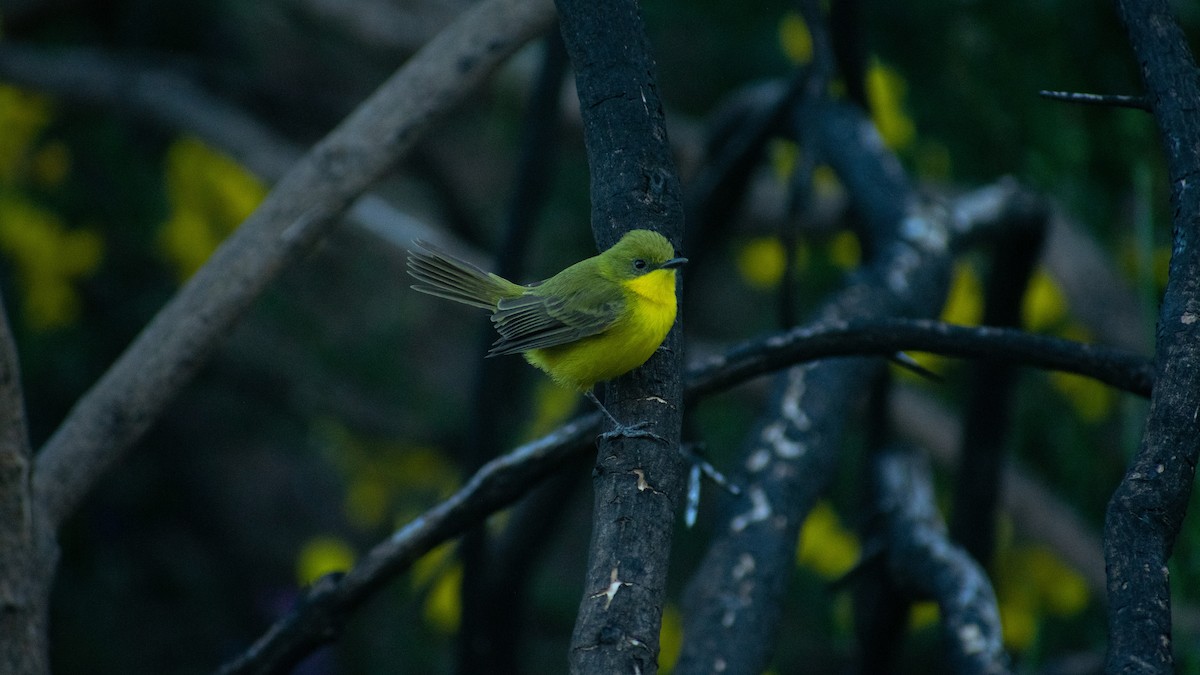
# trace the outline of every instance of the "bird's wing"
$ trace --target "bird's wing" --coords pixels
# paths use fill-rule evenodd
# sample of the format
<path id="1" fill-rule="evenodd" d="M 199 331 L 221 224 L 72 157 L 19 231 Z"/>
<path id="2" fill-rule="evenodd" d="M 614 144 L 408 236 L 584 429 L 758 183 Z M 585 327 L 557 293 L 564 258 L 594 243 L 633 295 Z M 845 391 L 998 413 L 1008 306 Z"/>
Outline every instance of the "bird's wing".
<path id="1" fill-rule="evenodd" d="M 624 298 L 617 284 L 591 284 L 567 294 L 550 292 L 557 284 L 547 284 L 520 297 L 502 300 L 491 318 L 500 336 L 489 351 L 488 356 L 511 354 L 566 344 L 604 331 L 616 320 L 624 306 Z"/>

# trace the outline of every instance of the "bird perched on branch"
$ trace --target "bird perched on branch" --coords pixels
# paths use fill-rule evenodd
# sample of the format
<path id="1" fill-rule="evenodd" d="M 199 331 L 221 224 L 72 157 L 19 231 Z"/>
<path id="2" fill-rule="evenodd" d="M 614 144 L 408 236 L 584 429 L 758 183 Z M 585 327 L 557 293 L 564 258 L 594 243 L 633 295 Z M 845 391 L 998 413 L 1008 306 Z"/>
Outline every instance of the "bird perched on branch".
<path id="1" fill-rule="evenodd" d="M 676 269 L 685 263 L 665 237 L 651 230 L 632 230 L 604 252 L 574 264 L 544 281 L 521 286 L 455 257 L 424 241 L 414 242 L 424 250 L 409 251 L 407 272 L 419 282 L 411 287 L 418 291 L 488 310 L 499 336 L 486 356 L 522 353 L 528 362 L 549 374 L 558 384 L 584 393 L 617 426 L 617 433 L 625 433 L 637 427 L 620 424 L 592 393 L 595 383 L 612 379 L 645 363 L 663 341 L 676 318 Z"/>

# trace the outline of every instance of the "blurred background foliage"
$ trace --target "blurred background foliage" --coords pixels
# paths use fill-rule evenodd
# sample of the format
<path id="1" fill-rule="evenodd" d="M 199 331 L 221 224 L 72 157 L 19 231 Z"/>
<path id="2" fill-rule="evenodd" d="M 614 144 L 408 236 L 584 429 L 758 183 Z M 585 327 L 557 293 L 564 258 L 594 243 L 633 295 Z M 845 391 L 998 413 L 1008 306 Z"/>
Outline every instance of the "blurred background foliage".
<path id="1" fill-rule="evenodd" d="M 274 284 L 165 417 L 88 500 L 64 532 L 62 567 L 54 596 L 53 657 L 56 673 L 204 673 L 241 651 L 321 575 L 346 569 L 370 546 L 452 492 L 466 477 L 467 414 L 487 321 L 409 292 L 398 245 L 347 223 Z M 1041 88 L 1135 94 L 1139 80 L 1110 8 L 1077 0 L 1010 2 L 864 2 L 854 32 L 867 54 L 864 83 L 834 82 L 834 88 L 864 90 L 882 137 L 926 188 L 943 196 L 1010 176 L 1053 200 L 1056 210 L 1097 245 L 1109 277 L 1084 282 L 1101 306 L 1114 286 L 1137 299 L 1121 338 L 1080 314 L 1061 269 L 1039 269 L 1024 302 L 1024 323 L 1030 330 L 1147 350 L 1169 253 L 1166 190 L 1153 121 L 1142 112 L 1072 106 L 1040 99 Z M 137 108 L 100 107 L 3 83 L 0 87 L 0 286 L 20 347 L 34 445 L 38 445 L 160 306 L 262 199 L 270 183 L 185 129 L 162 127 Z M 327 131 L 466 2 L 357 0 L 177 1 L 6 0 L 0 3 L 0 42 L 54 50 L 85 46 L 119 60 L 175 70 L 303 148 Z M 695 172 L 703 123 L 720 103 L 746 83 L 784 76 L 813 57 L 809 29 L 786 4 L 651 0 L 643 8 L 659 65 L 659 79 L 685 179 Z M 790 253 L 808 309 L 859 263 L 860 243 L 848 229 L 812 229 L 789 253 L 759 206 L 784 191 L 803 148 L 773 141 L 755 199 L 702 269 L 687 270 L 691 301 L 684 311 L 689 349 L 698 355 L 776 327 L 778 294 Z M 531 48 L 424 142 L 385 188 L 395 207 L 483 251 L 496 249 L 515 175 L 524 102 L 541 51 Z M 1027 371 L 1022 375 L 1010 448 L 1016 465 L 1076 513 L 1087 535 L 1097 537 L 1107 499 L 1140 435 L 1145 404 L 1076 377 Z M 1020 672 L 1091 672 L 1105 646 L 1102 581 L 1071 565 L 1063 551 L 1003 518 L 993 570 L 1009 648 Z M 851 438 L 833 493 L 814 510 L 801 536 L 775 672 L 832 672 L 853 659 L 852 608 L 842 578 L 859 557 L 860 440 Z M 301 673 L 432 673 L 453 671 L 463 567 L 450 544 L 429 555 L 356 617 L 345 640 L 305 661 Z M 591 498 L 582 466 L 558 524 L 526 562 L 532 571 L 520 654 L 528 673 L 561 672 L 585 563 Z M 570 107 L 553 148 L 558 163 L 528 256 L 528 278 L 539 278 L 590 252 L 586 162 Z M 766 393 L 759 381 L 701 403 L 687 430 L 722 465 L 730 464 Z M 1173 563 L 1180 672 L 1200 673 L 1200 519 L 1186 521 Z M 502 446 L 541 434 L 570 414 L 577 400 L 522 368 L 498 399 L 528 390 L 530 405 L 503 418 Z M 986 256 L 968 253 L 958 264 L 943 318 L 966 325 L 980 322 Z M 899 374 L 904 389 L 957 414 L 970 365 L 920 355 L 945 380 L 936 384 Z M 939 672 L 935 606 L 914 611 L 906 672 Z M 694 530 L 679 532 L 673 583 L 681 586 L 704 549 L 709 499 Z M 681 642 L 679 608 L 665 609 L 662 662 L 669 669 Z M 842 198 L 834 173 L 821 166 L 814 175 L 817 201 Z M 1186 31 L 1200 31 L 1200 8 L 1177 2 Z M 939 476 L 947 495 L 954 476 L 943 457 Z M 487 524 L 499 536 L 510 518 L 501 513 Z"/>

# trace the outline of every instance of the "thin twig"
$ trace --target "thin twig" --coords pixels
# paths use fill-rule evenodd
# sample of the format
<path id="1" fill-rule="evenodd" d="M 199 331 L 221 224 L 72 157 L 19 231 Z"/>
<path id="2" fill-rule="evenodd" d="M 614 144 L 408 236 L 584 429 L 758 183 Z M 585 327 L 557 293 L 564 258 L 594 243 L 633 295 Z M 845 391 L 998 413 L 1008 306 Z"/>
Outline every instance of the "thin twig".
<path id="1" fill-rule="evenodd" d="M 1040 90 L 1039 95 L 1045 98 L 1059 101 L 1089 105 L 1118 107 L 1143 110 L 1148 112 L 1152 110 L 1149 100 L 1142 96 L 1097 94 L 1048 90 Z"/>

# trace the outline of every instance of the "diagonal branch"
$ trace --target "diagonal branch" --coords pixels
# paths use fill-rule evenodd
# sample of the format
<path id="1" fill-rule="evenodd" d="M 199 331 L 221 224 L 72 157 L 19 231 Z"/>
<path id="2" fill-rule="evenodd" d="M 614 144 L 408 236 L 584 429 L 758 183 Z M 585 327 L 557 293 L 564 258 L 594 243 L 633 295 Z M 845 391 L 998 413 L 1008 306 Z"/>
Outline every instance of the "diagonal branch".
<path id="1" fill-rule="evenodd" d="M 430 510 L 374 548 L 360 564 L 340 579 L 327 578 L 311 589 L 295 609 L 279 621 L 245 653 L 222 668 L 221 673 L 267 673 L 295 662 L 321 644 L 336 639 L 349 615 L 372 593 L 403 572 L 421 555 L 517 500 L 571 459 L 593 447 L 586 441 L 599 430 L 600 416 L 594 412 L 486 464 L 453 496 Z M 828 356 L 849 356 L 859 353 L 845 344 L 866 349 L 866 353 L 892 354 L 902 345 L 918 344 L 922 335 L 932 336 L 929 343 L 921 343 L 936 353 L 960 336 L 974 347 L 943 350 L 962 356 L 986 354 L 988 344 L 1001 345 L 1018 335 L 1014 330 L 964 329 L 955 336 L 943 336 L 944 325 L 924 320 L 884 320 L 831 324 L 825 333 L 820 328 L 804 329 L 816 348 L 806 350 L 794 331 L 742 344 L 729 350 L 724 357 L 711 359 L 689 369 L 685 396 L 690 402 L 764 374 L 765 363 L 777 369 Z M 1033 341 L 1026 344 L 1023 353 L 1033 359 L 1045 351 L 1064 351 L 1064 358 L 1052 357 L 1035 365 L 1050 367 L 1051 362 L 1072 373 L 1096 376 L 1092 363 L 1105 363 L 1083 354 L 1074 364 L 1065 355 L 1070 349 L 1088 346 L 1062 341 L 1062 345 Z M 1112 381 L 1136 382 L 1151 370 L 1146 360 L 1117 358 L 1099 370 Z M 1113 376 L 1110 371 L 1128 368 L 1126 374 Z M 879 335 L 898 335 L 891 344 Z"/>
<path id="2" fill-rule="evenodd" d="M 354 610 L 396 575 L 402 573 L 419 557 L 441 543 L 480 523 L 489 515 L 510 504 L 572 457 L 592 446 L 588 442 L 599 426 L 600 413 L 593 413 L 568 424 L 542 438 L 524 445 L 484 465 L 458 492 L 414 520 L 370 551 L 359 564 L 343 576 L 325 577 L 310 589 L 296 609 L 279 621 L 248 650 L 218 670 L 221 675 L 240 675 L 285 672 L 315 648 L 337 638 Z"/>
<path id="3" fill-rule="evenodd" d="M 212 349 L 271 280 L 335 222 L 342 210 L 396 161 L 435 120 L 460 101 L 506 57 L 551 24 L 554 9 L 546 2 L 535 0 L 489 0 L 473 7 L 417 54 L 281 180 L 258 209 L 149 324 L 96 385 L 85 394 L 37 456 L 34 493 L 51 527 L 63 522 L 103 472 L 150 426 L 176 392 L 185 385 Z"/>

